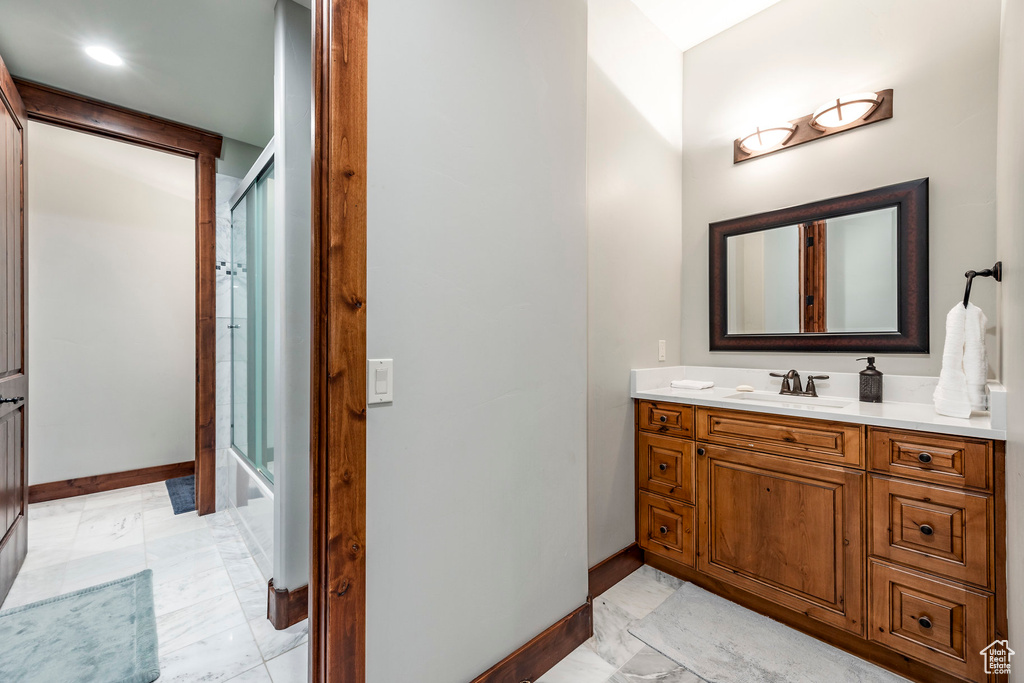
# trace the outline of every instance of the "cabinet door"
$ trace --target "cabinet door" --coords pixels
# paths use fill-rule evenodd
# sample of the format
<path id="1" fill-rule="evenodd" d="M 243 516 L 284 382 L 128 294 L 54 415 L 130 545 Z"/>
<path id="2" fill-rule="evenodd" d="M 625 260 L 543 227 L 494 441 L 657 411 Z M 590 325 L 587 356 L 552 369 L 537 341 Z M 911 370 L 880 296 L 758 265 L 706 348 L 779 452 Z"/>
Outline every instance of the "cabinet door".
<path id="1" fill-rule="evenodd" d="M 718 579 L 842 629 L 864 635 L 864 556 L 863 519 L 864 475 L 856 470 L 698 443 L 698 520 L 699 526 L 698 569 Z"/>

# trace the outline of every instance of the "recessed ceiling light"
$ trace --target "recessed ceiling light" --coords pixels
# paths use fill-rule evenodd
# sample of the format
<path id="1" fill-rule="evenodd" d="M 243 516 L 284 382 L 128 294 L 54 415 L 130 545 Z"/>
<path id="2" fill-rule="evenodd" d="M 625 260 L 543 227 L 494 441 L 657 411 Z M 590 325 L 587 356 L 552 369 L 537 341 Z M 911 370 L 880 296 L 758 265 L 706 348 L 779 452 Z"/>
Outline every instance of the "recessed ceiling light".
<path id="1" fill-rule="evenodd" d="M 99 46 L 87 46 L 84 51 L 91 57 L 104 64 L 112 66 L 119 66 L 123 65 L 124 61 L 121 57 L 107 47 Z"/>

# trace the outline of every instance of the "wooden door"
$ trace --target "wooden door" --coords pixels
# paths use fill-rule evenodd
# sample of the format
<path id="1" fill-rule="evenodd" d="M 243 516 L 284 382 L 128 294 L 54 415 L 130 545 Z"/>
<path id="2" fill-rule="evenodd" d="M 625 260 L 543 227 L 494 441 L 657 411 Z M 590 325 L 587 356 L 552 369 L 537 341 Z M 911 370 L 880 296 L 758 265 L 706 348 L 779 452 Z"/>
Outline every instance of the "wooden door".
<path id="1" fill-rule="evenodd" d="M 23 103 L 4 64 L 0 58 L 0 187 L 0 529 L 3 533 L 0 543 L 0 600 L 6 597 L 27 553 L 26 416 L 27 381 L 25 344 L 26 326 L 24 301 L 25 225 L 25 176 L 24 163 L 27 120 Z"/>
<path id="2" fill-rule="evenodd" d="M 826 243 L 827 230 L 825 220 L 800 225 L 800 293 L 802 308 L 801 332 L 810 333 L 827 333 L 827 298 L 826 275 L 827 248 Z"/>
<path id="3" fill-rule="evenodd" d="M 863 473 L 851 469 L 698 443 L 698 512 L 699 532 L 698 569 L 720 580 L 839 628 L 861 635 L 864 630 L 864 549 L 862 526 Z"/>

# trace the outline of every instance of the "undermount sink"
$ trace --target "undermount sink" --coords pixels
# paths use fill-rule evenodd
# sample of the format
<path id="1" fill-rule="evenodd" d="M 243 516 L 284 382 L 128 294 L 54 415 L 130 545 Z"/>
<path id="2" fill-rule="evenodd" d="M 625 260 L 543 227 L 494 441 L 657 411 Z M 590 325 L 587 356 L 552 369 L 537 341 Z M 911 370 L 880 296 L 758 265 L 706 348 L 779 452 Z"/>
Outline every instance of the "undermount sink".
<path id="1" fill-rule="evenodd" d="M 724 397 L 725 399 L 768 404 L 805 409 L 834 409 L 845 408 L 851 405 L 853 401 L 829 398 L 783 395 L 763 392 L 740 392 Z"/>

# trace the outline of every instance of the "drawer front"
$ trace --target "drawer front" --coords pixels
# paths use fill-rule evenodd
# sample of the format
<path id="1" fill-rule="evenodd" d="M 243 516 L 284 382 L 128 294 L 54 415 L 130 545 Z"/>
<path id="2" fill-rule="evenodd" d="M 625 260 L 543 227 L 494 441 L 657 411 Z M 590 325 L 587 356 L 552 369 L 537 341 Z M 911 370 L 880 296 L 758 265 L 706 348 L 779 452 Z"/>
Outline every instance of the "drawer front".
<path id="1" fill-rule="evenodd" d="M 870 505 L 870 554 L 989 589 L 993 588 L 992 564 L 993 558 L 993 504 L 990 496 L 959 490 L 884 478 L 872 475 L 869 485 Z"/>
<path id="2" fill-rule="evenodd" d="M 694 410 L 692 406 L 669 403 L 642 401 L 639 407 L 639 428 L 643 430 L 680 437 L 693 437 L 693 418 Z"/>
<path id="3" fill-rule="evenodd" d="M 692 441 L 671 438 L 640 432 L 638 444 L 638 480 L 640 488 L 691 504 L 695 502 L 695 472 L 694 445 Z"/>
<path id="4" fill-rule="evenodd" d="M 870 595 L 869 626 L 870 639 L 967 680 L 981 682 L 986 680 L 981 652 L 993 638 L 994 624 L 993 596 L 956 584 L 942 581 L 872 560 L 869 564 Z"/>
<path id="5" fill-rule="evenodd" d="M 795 418 L 725 410 L 700 408 L 697 412 L 696 439 L 720 444 L 798 458 L 858 467 L 862 466 L 862 428 L 855 425 L 818 420 Z"/>
<path id="6" fill-rule="evenodd" d="M 945 485 L 992 490 L 993 478 L 993 450 L 991 441 L 941 435 L 870 428 L 868 433 L 869 451 L 869 465 L 873 470 Z"/>
<path id="7" fill-rule="evenodd" d="M 639 544 L 643 549 L 663 556 L 690 567 L 694 567 L 694 518 L 694 508 L 688 505 L 643 492 L 639 494 Z"/>

